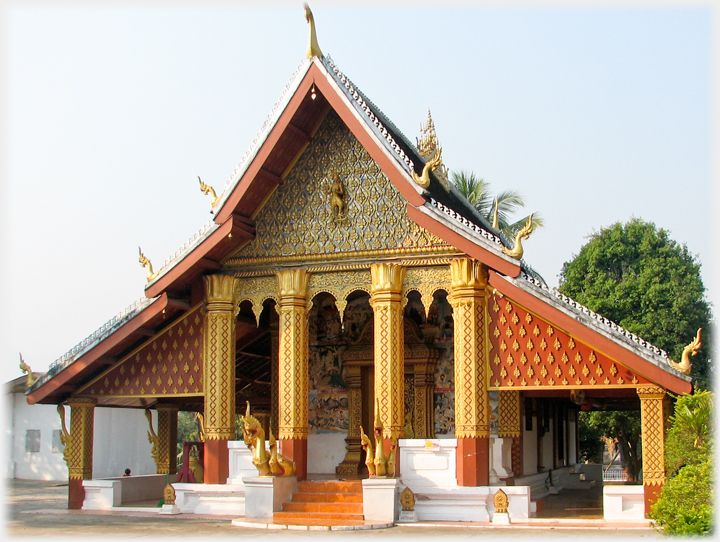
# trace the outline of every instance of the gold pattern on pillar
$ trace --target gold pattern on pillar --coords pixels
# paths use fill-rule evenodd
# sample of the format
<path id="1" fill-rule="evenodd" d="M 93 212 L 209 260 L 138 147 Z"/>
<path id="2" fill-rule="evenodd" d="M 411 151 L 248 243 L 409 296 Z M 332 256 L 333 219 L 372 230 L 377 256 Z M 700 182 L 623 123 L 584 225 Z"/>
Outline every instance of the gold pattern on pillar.
<path id="1" fill-rule="evenodd" d="M 278 385 L 278 439 L 307 439 L 308 431 L 308 362 L 309 352 L 308 343 L 307 294 L 310 275 L 303 269 L 290 269 L 277 272 L 279 291 L 279 342 L 278 346 L 279 358 Z"/>
<path id="2" fill-rule="evenodd" d="M 64 406 L 60 404 L 57 409 L 61 419 L 61 440 L 65 447 L 63 454 L 64 459 L 68 467 L 70 480 L 83 480 L 92 478 L 93 446 L 94 416 L 94 410 L 97 400 L 88 398 L 74 398 L 66 402 L 71 408 L 70 432 L 66 430 Z"/>
<path id="3" fill-rule="evenodd" d="M 278 397 L 278 343 L 279 339 L 278 322 L 275 311 L 273 310 L 270 317 L 270 380 L 271 384 L 270 389 L 270 416 L 269 429 L 274 434 L 278 434 L 278 418 L 279 414 Z"/>
<path id="4" fill-rule="evenodd" d="M 158 474 L 175 474 L 177 471 L 177 439 L 178 407 L 171 405 L 159 405 L 156 407 L 158 415 L 158 428 L 156 436 L 157 453 L 153 457 L 155 461 Z"/>
<path id="5" fill-rule="evenodd" d="M 211 275 L 205 277 L 206 299 L 204 355 L 205 403 L 205 432 L 207 440 L 231 440 L 235 438 L 235 323 L 236 317 L 235 296 L 237 279 L 231 276 Z"/>
<path id="6" fill-rule="evenodd" d="M 371 264 L 371 274 L 372 278 L 370 303 L 374 313 L 374 384 L 375 396 L 383 429 L 383 438 L 403 438 L 404 432 L 404 340 L 403 309 L 401 301 L 401 295 L 405 273 L 405 267 L 392 263 Z"/>
<path id="7" fill-rule="evenodd" d="M 515 477 L 522 476 L 522 442 L 521 399 L 519 391 L 498 391 L 498 434 L 499 438 L 512 438 L 511 459 L 512 463 L 511 467 Z"/>
<path id="8" fill-rule="evenodd" d="M 662 486 L 665 482 L 664 451 L 664 444 L 665 434 L 663 400 L 666 394 L 665 389 L 655 386 L 644 386 L 636 388 L 640 399 L 642 446 L 643 454 L 643 482 L 645 486 Z"/>
<path id="9" fill-rule="evenodd" d="M 488 365 L 486 353 L 485 326 L 487 270 L 480 262 L 467 258 L 451 259 L 451 292 L 447 299 L 453 308 L 454 334 L 455 408 L 455 433 L 457 438 L 466 438 L 489 437 L 489 406 L 487 390 Z"/>

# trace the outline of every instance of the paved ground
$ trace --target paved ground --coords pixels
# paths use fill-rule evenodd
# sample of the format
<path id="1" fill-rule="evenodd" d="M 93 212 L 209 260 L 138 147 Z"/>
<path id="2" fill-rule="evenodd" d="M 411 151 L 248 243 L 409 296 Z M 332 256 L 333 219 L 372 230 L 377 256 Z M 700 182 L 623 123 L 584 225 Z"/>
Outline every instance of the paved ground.
<path id="1" fill-rule="evenodd" d="M 456 539 L 481 538 L 488 540 L 550 538 L 575 539 L 579 538 L 624 540 L 629 539 L 658 539 L 663 536 L 649 528 L 631 529 L 621 526 L 601 529 L 594 525 L 584 527 L 555 525 L 532 526 L 490 527 L 470 524 L 456 525 L 449 524 L 428 526 L 406 525 L 381 530 L 340 532 L 277 531 L 236 527 L 231 524 L 231 518 L 200 516 L 163 516 L 134 513 L 119 515 L 115 512 L 102 514 L 67 510 L 67 486 L 53 482 L 10 480 L 5 483 L 5 534 L 14 537 L 38 537 L 60 539 L 80 537 L 87 539 L 113 538 L 118 539 L 164 539 L 168 537 L 196 538 L 231 537 L 246 539 L 335 539 L 341 537 L 345 540 L 356 537 L 407 539 Z"/>

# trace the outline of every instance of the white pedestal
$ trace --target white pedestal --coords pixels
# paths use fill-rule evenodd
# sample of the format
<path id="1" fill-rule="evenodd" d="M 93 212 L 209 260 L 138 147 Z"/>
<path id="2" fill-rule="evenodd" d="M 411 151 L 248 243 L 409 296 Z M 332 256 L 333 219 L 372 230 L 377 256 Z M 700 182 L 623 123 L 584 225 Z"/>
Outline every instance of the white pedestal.
<path id="1" fill-rule="evenodd" d="M 493 514 L 492 524 L 497 525 L 510 525 L 510 520 L 509 515 L 506 511 L 506 513 L 497 513 L 497 512 Z"/>
<path id="2" fill-rule="evenodd" d="M 264 477 L 244 478 L 243 481 L 245 488 L 245 516 L 255 518 L 272 518 L 275 511 L 280 511 L 284 502 L 290 501 L 293 493 L 297 492 L 298 488 L 297 478 L 294 476 L 290 477 Z"/>
<path id="3" fill-rule="evenodd" d="M 173 515 L 180 514 L 183 512 L 174 504 L 170 505 L 168 504 L 164 504 L 159 512 L 159 514 L 166 515 Z"/>
<path id="4" fill-rule="evenodd" d="M 414 511 L 400 511 L 398 523 L 409 523 L 418 521 L 417 517 L 417 513 Z"/>
<path id="5" fill-rule="evenodd" d="M 362 480 L 363 492 L 363 504 L 364 516 L 366 521 L 394 522 L 398 516 L 398 505 L 399 499 L 398 495 L 399 485 L 399 480 L 395 478 L 369 478 Z"/>
<path id="6" fill-rule="evenodd" d="M 252 462 L 253 453 L 243 441 L 228 441 L 229 459 L 229 476 L 226 484 L 243 486 L 242 478 L 249 477 L 258 477 L 258 471 Z"/>

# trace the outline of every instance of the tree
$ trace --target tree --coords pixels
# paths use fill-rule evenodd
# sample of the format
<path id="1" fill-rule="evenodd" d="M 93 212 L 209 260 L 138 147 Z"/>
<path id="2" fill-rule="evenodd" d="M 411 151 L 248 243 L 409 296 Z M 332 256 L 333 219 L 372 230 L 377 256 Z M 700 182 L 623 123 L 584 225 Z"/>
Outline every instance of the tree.
<path id="1" fill-rule="evenodd" d="M 664 487 L 656 503 L 652 504 L 650 517 L 656 521 L 656 526 L 662 529 L 669 534 L 708 534 L 712 532 L 713 522 L 713 501 L 714 485 L 713 468 L 714 444 L 712 436 L 712 426 L 713 394 L 707 390 L 677 398 L 674 415 L 671 419 L 672 425 L 666 438 L 666 471 L 670 478 Z"/>
<path id="2" fill-rule="evenodd" d="M 670 239 L 668 232 L 640 219 L 633 218 L 626 224 L 616 223 L 590 236 L 590 240 L 571 261 L 564 264 L 560 277 L 560 291 L 667 352 L 673 360 L 680 361 L 682 350 L 693 338 L 699 328 L 703 328 L 703 345 L 696 356 L 692 357 L 692 375 L 696 389 L 710 387 L 709 344 L 712 335 L 710 306 L 705 299 L 705 288 L 700 276 L 700 264 L 687 248 Z"/>
<path id="3" fill-rule="evenodd" d="M 607 437 L 617 440 L 620 447 L 625 468 L 630 481 L 637 481 L 642 468 L 642 462 L 639 445 L 641 430 L 641 422 L 639 412 L 633 411 L 618 411 L 614 412 L 595 411 L 593 412 L 580 412 L 580 424 L 585 426 L 585 433 L 594 433 L 599 437 Z"/>
<path id="4" fill-rule="evenodd" d="M 517 190 L 505 190 L 493 197 L 490 191 L 490 184 L 483 179 L 476 177 L 474 173 L 460 171 L 451 173 L 451 179 L 453 183 L 473 207 L 492 224 L 496 201 L 498 209 L 498 229 L 509 238 L 513 238 L 519 229 L 523 227 L 527 222 L 529 215 L 524 217 L 512 223 L 510 216 L 525 205 L 523 198 Z M 541 227 L 545 224 L 543 218 L 537 213 L 533 213 L 533 222 L 535 227 Z"/>

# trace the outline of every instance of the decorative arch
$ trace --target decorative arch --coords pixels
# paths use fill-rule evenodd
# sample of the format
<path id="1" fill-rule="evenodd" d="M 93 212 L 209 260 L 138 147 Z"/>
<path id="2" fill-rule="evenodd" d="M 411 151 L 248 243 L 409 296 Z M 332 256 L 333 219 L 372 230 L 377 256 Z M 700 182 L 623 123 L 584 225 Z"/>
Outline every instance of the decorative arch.
<path id="1" fill-rule="evenodd" d="M 236 294 L 236 306 L 247 300 L 251 302 L 253 312 L 256 318 L 256 324 L 259 325 L 261 315 L 264 301 L 268 299 L 273 299 L 279 306 L 278 287 L 277 277 L 273 276 L 258 277 L 239 279 Z"/>
<path id="2" fill-rule="evenodd" d="M 416 291 L 420 294 L 426 317 L 433 301 L 435 292 L 442 290 L 450 292 L 451 284 L 450 269 L 446 266 L 437 266 L 435 267 L 421 267 L 415 268 L 411 267 L 406 270 L 405 279 L 402 292 L 402 303 L 404 308 L 407 305 L 409 292 Z"/>
<path id="3" fill-rule="evenodd" d="M 315 296 L 320 293 L 327 293 L 334 297 L 336 306 L 342 323 L 347 302 L 347 298 L 355 291 L 360 290 L 370 293 L 371 276 L 369 270 L 353 270 L 340 273 L 314 273 L 310 276 L 310 280 L 308 289 L 309 309 L 312 307 L 312 301 Z"/>

